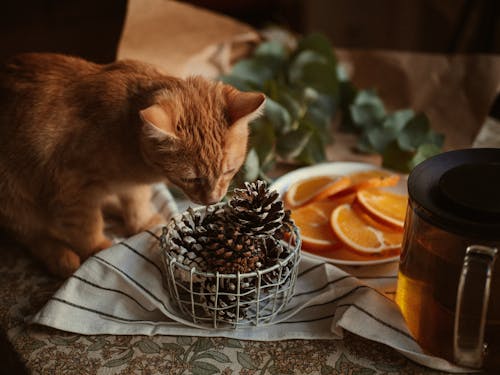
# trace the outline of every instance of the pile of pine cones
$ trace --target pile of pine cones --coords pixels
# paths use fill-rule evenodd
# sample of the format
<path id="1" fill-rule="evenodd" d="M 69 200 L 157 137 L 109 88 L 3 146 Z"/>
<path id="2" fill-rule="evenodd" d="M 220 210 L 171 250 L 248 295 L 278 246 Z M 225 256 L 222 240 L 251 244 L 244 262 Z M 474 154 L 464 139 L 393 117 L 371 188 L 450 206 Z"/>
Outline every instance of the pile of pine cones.
<path id="1" fill-rule="evenodd" d="M 256 311 L 262 315 L 268 302 L 276 303 L 276 297 L 286 303 L 291 294 L 295 280 L 299 257 L 297 233 L 289 211 L 285 210 L 277 192 L 269 190 L 266 183 L 261 180 L 254 183 L 245 183 L 245 188 L 235 190 L 232 199 L 227 203 L 207 207 L 203 210 L 194 210 L 190 208 L 179 217 L 172 219 L 169 225 L 164 230 L 161 241 L 169 291 L 184 312 L 188 313 L 196 321 L 205 319 L 234 324 L 244 320 L 253 320 Z"/>

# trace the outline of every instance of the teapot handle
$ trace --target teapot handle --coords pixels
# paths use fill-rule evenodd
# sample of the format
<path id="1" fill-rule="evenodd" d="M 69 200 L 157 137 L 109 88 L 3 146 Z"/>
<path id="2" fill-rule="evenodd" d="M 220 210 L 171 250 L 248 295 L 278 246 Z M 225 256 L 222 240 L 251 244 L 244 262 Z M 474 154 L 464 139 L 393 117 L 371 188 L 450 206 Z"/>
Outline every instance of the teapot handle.
<path id="1" fill-rule="evenodd" d="M 482 366 L 487 344 L 484 341 L 484 336 L 487 312 L 490 294 L 490 288 L 492 271 L 498 250 L 495 248 L 478 245 L 472 245 L 467 248 L 459 281 L 457 293 L 457 300 L 455 314 L 453 347 L 455 362 L 461 365 L 474 368 L 479 368 Z"/>

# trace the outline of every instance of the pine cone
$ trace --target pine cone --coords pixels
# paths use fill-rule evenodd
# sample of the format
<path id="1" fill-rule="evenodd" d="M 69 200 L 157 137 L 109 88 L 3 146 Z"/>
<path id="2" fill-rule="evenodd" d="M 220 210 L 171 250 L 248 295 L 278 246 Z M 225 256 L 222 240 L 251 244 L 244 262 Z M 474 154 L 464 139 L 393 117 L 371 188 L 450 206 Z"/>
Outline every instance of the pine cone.
<path id="1" fill-rule="evenodd" d="M 203 224 L 203 221 L 200 213 L 195 211 L 190 207 L 182 215 L 180 219 L 173 218 L 173 231 L 171 237 L 171 241 L 168 247 L 171 253 L 174 253 L 178 262 L 185 265 L 190 268 L 194 267 L 201 271 L 207 270 L 207 264 L 201 253 L 208 239 L 206 235 L 207 230 Z"/>
<path id="2" fill-rule="evenodd" d="M 275 232 L 283 225 L 283 220 L 285 217 L 285 212 L 282 201 L 278 200 L 279 194 L 275 191 L 269 191 L 267 187 L 267 183 L 261 180 L 259 180 L 254 183 L 245 182 L 245 188 L 239 189 L 235 189 L 233 198 L 230 201 L 226 209 L 228 218 L 236 223 L 239 227 L 240 232 L 244 235 L 255 238 L 274 236 Z"/>
<path id="3" fill-rule="evenodd" d="M 293 222 L 290 218 L 290 211 L 285 210 L 277 192 L 269 191 L 265 182 L 259 181 L 253 183 L 245 183 L 245 188 L 235 190 L 235 194 L 228 204 L 207 207 L 204 213 L 190 208 L 178 219 L 174 219 L 170 227 L 170 244 L 163 244 L 163 248 L 168 249 L 176 258 L 178 262 L 202 272 L 227 274 L 250 273 L 259 269 L 271 267 L 290 254 L 291 248 L 283 241 L 293 226 Z M 239 286 L 239 300 L 237 294 L 237 279 L 220 278 L 217 285 L 218 277 L 209 275 L 195 278 L 196 288 L 200 293 L 196 297 L 210 317 L 216 314 L 219 320 L 231 323 L 245 318 L 249 312 L 248 307 L 255 305 L 257 278 L 253 277 L 242 279 Z M 262 276 L 259 293 L 266 293 L 270 286 L 273 290 L 291 275 L 291 267 L 287 264 L 278 271 L 267 272 Z M 182 282 L 190 282 L 191 274 L 181 275 Z"/>

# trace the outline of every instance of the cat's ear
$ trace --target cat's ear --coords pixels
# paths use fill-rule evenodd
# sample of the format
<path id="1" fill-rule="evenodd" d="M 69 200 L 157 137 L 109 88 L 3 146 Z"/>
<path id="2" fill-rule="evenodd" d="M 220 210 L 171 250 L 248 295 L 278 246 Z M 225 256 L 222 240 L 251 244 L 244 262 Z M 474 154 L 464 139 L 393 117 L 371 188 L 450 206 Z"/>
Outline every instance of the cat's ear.
<path id="1" fill-rule="evenodd" d="M 155 104 L 145 109 L 140 111 L 140 116 L 144 124 L 144 130 L 147 135 L 154 138 L 162 139 L 167 138 L 174 139 L 178 138 L 175 130 L 176 126 L 175 121 L 169 113 L 162 106 Z"/>
<path id="2" fill-rule="evenodd" d="M 226 84 L 223 89 L 226 101 L 227 112 L 231 123 L 234 123 L 241 119 L 245 118 L 245 120 L 250 121 L 261 115 L 263 110 L 265 99 L 265 94 L 254 92 L 242 92 Z"/>

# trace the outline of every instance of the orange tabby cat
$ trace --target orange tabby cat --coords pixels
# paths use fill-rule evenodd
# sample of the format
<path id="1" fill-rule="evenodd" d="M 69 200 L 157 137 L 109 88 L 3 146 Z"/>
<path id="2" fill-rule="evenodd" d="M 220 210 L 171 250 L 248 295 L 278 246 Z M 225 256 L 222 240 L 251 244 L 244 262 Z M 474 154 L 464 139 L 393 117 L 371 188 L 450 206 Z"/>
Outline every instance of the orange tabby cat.
<path id="1" fill-rule="evenodd" d="M 166 179 L 183 190 L 195 203 L 209 204 L 219 201 L 226 192 L 229 182 L 244 162 L 248 137 L 248 122 L 258 115 L 265 99 L 261 93 L 244 93 L 221 83 L 214 83 L 200 77 L 193 77 L 183 80 L 163 75 L 150 65 L 134 61 L 121 61 L 107 65 L 98 65 L 77 58 L 53 54 L 27 54 L 14 57 L 0 66 L 0 225 L 8 230 L 55 274 L 64 277 L 72 274 L 87 257 L 111 244 L 103 233 L 102 202 L 111 194 L 118 194 L 127 228 L 130 235 L 162 220 L 150 210 L 150 184 Z"/>

